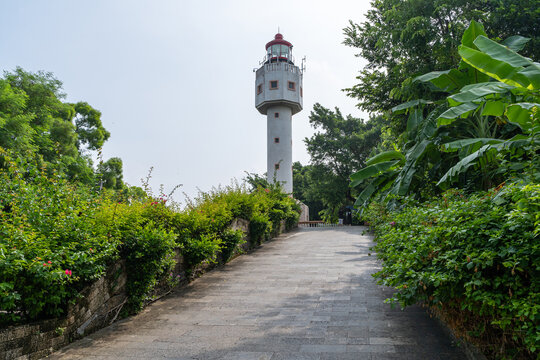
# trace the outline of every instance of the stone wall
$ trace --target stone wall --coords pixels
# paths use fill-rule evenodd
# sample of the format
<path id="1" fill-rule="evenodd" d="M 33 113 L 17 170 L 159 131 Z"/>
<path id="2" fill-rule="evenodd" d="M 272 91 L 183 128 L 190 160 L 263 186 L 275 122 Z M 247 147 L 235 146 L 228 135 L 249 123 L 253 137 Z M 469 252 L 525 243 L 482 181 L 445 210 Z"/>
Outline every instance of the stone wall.
<path id="1" fill-rule="evenodd" d="M 33 323 L 10 327 L 0 330 L 0 360 L 23 359 L 40 359 L 61 348 L 76 339 L 81 338 L 93 332 L 109 325 L 116 320 L 127 298 L 125 288 L 127 277 L 124 261 L 119 261 L 109 268 L 104 276 L 83 290 L 76 304 L 68 307 L 67 315 L 62 318 L 45 320 Z M 180 285 L 186 284 L 189 280 L 186 275 L 180 250 L 176 250 L 176 265 L 174 271 L 174 275 L 180 275 Z M 230 228 L 242 230 L 245 234 L 249 234 L 249 222 L 243 219 L 235 219 Z M 237 254 L 249 251 L 258 245 L 257 241 L 253 242 L 246 236 L 246 242 L 239 246 Z M 192 272 L 192 276 L 199 276 L 215 266 L 216 264 L 204 263 Z M 167 293 L 169 289 L 158 286 L 152 295 L 157 298 Z M 280 233 L 285 231 L 285 221 L 280 224 Z"/>
<path id="2" fill-rule="evenodd" d="M 118 312 L 126 298 L 125 292 L 126 276 L 124 262 L 120 261 L 109 268 L 105 276 L 83 290 L 76 304 L 68 308 L 67 316 L 59 319 L 51 319 L 23 325 L 13 326 L 0 330 L 0 360 L 17 359 L 39 359 L 64 346 L 75 339 L 80 338 L 96 330 L 106 326 L 116 319 Z"/>

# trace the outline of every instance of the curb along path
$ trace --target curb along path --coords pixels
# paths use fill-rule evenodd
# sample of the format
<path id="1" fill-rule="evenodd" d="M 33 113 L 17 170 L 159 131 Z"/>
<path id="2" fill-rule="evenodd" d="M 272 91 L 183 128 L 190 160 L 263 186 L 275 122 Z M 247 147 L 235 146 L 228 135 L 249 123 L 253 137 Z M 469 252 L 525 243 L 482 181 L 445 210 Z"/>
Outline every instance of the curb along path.
<path id="1" fill-rule="evenodd" d="M 265 244 L 250 255 L 242 256 L 221 268 L 211 271 L 184 288 L 154 303 L 137 316 L 123 320 L 70 345 L 49 357 L 51 359 L 252 359 L 358 359 L 466 359 L 464 353 L 454 346 L 435 321 L 417 306 L 402 311 L 382 302 L 393 292 L 376 284 L 371 276 L 380 266 L 374 256 L 368 256 L 371 238 L 362 234 L 363 227 L 342 227 L 326 229 L 306 229 L 287 234 Z"/>

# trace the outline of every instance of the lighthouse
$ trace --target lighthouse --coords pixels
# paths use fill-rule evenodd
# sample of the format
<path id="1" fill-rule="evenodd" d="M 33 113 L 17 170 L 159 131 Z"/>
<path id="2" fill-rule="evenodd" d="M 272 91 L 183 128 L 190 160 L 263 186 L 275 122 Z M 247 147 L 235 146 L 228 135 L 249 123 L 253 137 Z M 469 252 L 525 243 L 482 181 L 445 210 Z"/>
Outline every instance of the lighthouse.
<path id="1" fill-rule="evenodd" d="M 292 193 L 293 189 L 292 162 L 292 116 L 302 110 L 303 97 L 302 78 L 303 74 L 300 68 L 294 64 L 292 53 L 293 45 L 284 39 L 282 34 L 278 33 L 273 40 L 266 44 L 266 54 L 261 67 L 256 71 L 255 92 L 255 107 L 262 114 L 267 115 L 267 178 L 270 183 L 276 181 L 282 184 L 285 193 Z"/>

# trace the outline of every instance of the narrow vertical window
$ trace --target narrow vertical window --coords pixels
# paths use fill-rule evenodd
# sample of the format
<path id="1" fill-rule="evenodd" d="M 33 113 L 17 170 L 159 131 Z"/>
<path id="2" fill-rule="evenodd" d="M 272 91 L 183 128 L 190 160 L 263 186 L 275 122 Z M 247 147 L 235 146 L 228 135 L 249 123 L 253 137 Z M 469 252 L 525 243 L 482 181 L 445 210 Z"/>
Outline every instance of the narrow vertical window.
<path id="1" fill-rule="evenodd" d="M 276 143 L 276 144 L 280 142 L 280 138 L 279 137 L 275 137 L 274 139 L 274 143 Z"/>
<path id="2" fill-rule="evenodd" d="M 279 113 L 277 112 L 275 112 L 274 115 L 275 118 L 279 118 Z"/>
<path id="3" fill-rule="evenodd" d="M 269 82 L 269 86 L 270 90 L 274 90 L 278 89 L 278 80 L 273 80 Z"/>
<path id="4" fill-rule="evenodd" d="M 257 95 L 262 93 L 263 89 L 262 84 L 258 84 L 260 85 L 257 85 Z"/>
<path id="5" fill-rule="evenodd" d="M 275 170 L 279 170 L 280 165 L 278 164 L 280 163 L 276 163 L 275 166 Z"/>
<path id="6" fill-rule="evenodd" d="M 304 88 L 300 87 L 300 96 L 303 97 L 303 89 Z"/>

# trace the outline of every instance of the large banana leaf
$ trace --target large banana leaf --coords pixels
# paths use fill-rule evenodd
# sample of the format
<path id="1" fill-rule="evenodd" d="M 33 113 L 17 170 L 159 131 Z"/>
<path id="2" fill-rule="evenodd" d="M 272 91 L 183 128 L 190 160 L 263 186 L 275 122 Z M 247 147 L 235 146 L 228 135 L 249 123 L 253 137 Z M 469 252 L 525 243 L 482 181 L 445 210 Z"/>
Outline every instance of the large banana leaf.
<path id="1" fill-rule="evenodd" d="M 454 181 L 456 177 L 465 172 L 471 167 L 475 166 L 478 160 L 485 157 L 491 153 L 495 153 L 497 151 L 491 148 L 491 145 L 484 145 L 478 150 L 462 159 L 456 164 L 448 170 L 442 178 L 438 181 L 437 185 L 443 187 L 448 184 Z"/>
<path id="2" fill-rule="evenodd" d="M 423 119 L 423 111 L 420 109 L 414 109 L 410 114 L 407 122 L 407 126 L 406 130 L 410 133 L 414 131 L 422 121 Z"/>
<path id="3" fill-rule="evenodd" d="M 446 125 L 450 124 L 460 117 L 465 116 L 476 109 L 481 105 L 476 103 L 469 102 L 453 107 L 452 107 L 447 110 L 438 117 L 437 122 L 439 126 Z"/>
<path id="4" fill-rule="evenodd" d="M 469 168 L 478 164 L 483 165 L 494 160 L 496 154 L 504 150 L 511 151 L 521 151 L 530 146 L 536 146 L 540 145 L 540 140 L 535 140 L 532 138 L 522 134 L 518 134 L 511 139 L 503 141 L 498 139 L 483 139 L 488 140 L 485 145 L 459 161 L 458 163 L 448 170 L 446 174 L 436 184 L 443 187 L 451 183 L 461 174 L 466 172 Z M 470 139 L 471 141 L 468 145 L 472 144 L 474 139 Z"/>
<path id="5" fill-rule="evenodd" d="M 431 104 L 434 102 L 432 101 L 421 99 L 417 99 L 415 100 L 409 101 L 396 106 L 391 109 L 392 112 L 397 114 L 402 113 L 411 108 L 414 108 L 421 104 Z"/>
<path id="6" fill-rule="evenodd" d="M 495 116 L 499 117 L 503 115 L 505 111 L 506 107 L 506 103 L 502 101 L 486 101 L 483 106 L 483 107 L 481 115 L 484 116 Z"/>
<path id="7" fill-rule="evenodd" d="M 393 150 L 389 150 L 378 154 L 372 157 L 366 161 L 366 165 L 371 165 L 379 163 L 384 161 L 395 160 L 405 160 L 405 157 L 401 152 Z"/>
<path id="8" fill-rule="evenodd" d="M 400 163 L 402 160 L 395 160 L 393 161 L 387 161 L 367 166 L 355 173 L 350 176 L 351 180 L 350 187 L 356 187 L 366 179 L 373 177 L 387 170 Z"/>
<path id="9" fill-rule="evenodd" d="M 465 62 L 477 69 L 481 72 L 504 83 L 514 86 L 528 88 L 526 89 L 532 90 L 540 88 L 540 83 L 537 74 L 540 75 L 540 70 L 531 69 L 527 69 L 528 72 L 524 73 L 520 72 L 525 69 L 521 66 L 516 67 L 505 61 L 496 59 L 483 52 L 462 45 L 457 49 L 460 55 Z M 508 59 L 512 61 L 516 59 Z"/>
<path id="10" fill-rule="evenodd" d="M 490 39 L 485 36 L 478 36 L 474 41 L 474 43 L 478 49 L 488 55 L 492 58 L 506 63 L 514 67 L 524 67 L 528 66 L 532 64 L 532 60 L 521 55 L 516 52 L 509 49 L 505 46 L 498 43 Z"/>
<path id="11" fill-rule="evenodd" d="M 479 36 L 487 36 L 487 35 L 484 30 L 484 28 L 482 24 L 472 20 L 468 28 L 465 30 L 461 40 L 461 44 L 471 48 L 475 48 L 474 40 Z"/>
<path id="12" fill-rule="evenodd" d="M 417 167 L 418 162 L 424 157 L 426 153 L 430 148 L 434 146 L 431 140 L 423 140 L 415 145 L 407 152 L 405 165 L 396 178 L 390 192 L 399 195 L 406 195 L 409 191 L 410 185 L 418 168 Z"/>
<path id="13" fill-rule="evenodd" d="M 413 79 L 413 82 L 417 81 L 422 82 L 428 82 L 435 86 L 435 88 L 441 91 L 450 92 L 454 90 L 459 89 L 466 85 L 468 82 L 468 78 L 466 74 L 456 69 L 450 69 L 452 70 L 438 71 L 434 71 L 417 77 Z"/>
<path id="14" fill-rule="evenodd" d="M 540 110 L 540 104 L 536 103 L 516 103 L 509 105 L 506 109 L 506 115 L 510 121 L 514 123 L 519 125 L 524 131 L 530 131 L 533 125 L 533 120 L 534 112 L 538 113 Z"/>
<path id="15" fill-rule="evenodd" d="M 505 141 L 500 139 L 484 138 L 471 138 L 469 139 L 463 139 L 443 144 L 443 150 L 450 152 L 457 151 L 465 147 L 472 145 L 482 144 L 483 145 L 488 144 L 492 144 L 501 143 Z"/>
<path id="16" fill-rule="evenodd" d="M 501 43 L 506 46 L 511 50 L 517 52 L 521 51 L 524 47 L 527 42 L 531 40 L 532 39 L 524 37 L 517 35 L 513 36 L 511 36 L 506 39 Z"/>
<path id="17" fill-rule="evenodd" d="M 502 83 L 486 82 L 485 83 L 473 84 L 463 87 L 459 93 L 452 95 L 447 98 L 448 102 L 451 106 L 455 106 L 463 103 L 470 102 L 480 98 L 486 97 L 487 95 L 498 94 L 503 94 L 508 93 L 514 87 Z"/>

